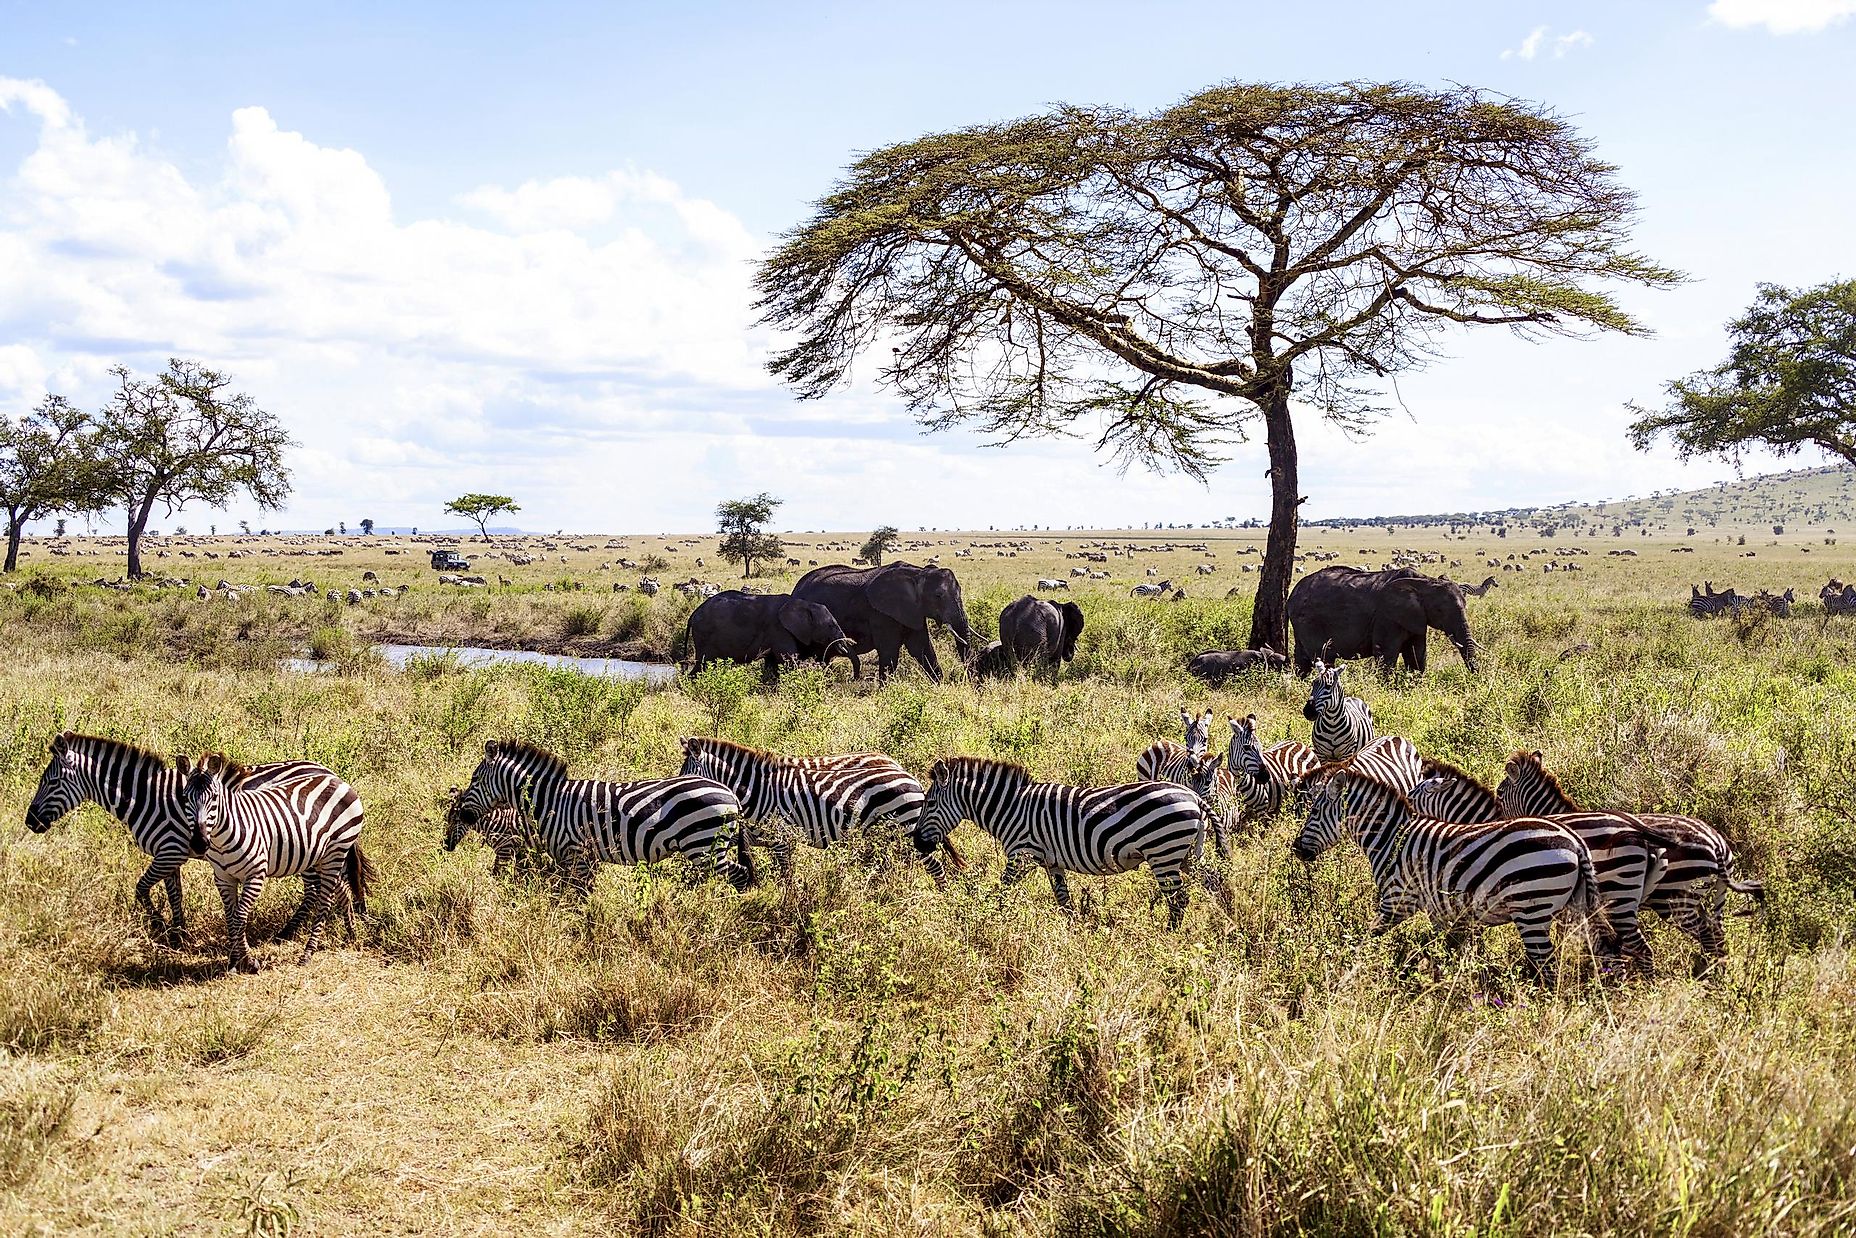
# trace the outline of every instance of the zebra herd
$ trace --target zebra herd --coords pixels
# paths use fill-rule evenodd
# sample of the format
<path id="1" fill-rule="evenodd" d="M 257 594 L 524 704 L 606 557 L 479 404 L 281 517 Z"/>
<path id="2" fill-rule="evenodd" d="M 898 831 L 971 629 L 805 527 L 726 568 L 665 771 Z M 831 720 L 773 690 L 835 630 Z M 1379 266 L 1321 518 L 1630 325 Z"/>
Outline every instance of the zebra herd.
<path id="1" fill-rule="evenodd" d="M 788 757 L 713 738 L 684 738 L 681 769 L 671 777 L 620 782 L 571 777 L 561 757 L 519 740 L 490 740 L 466 787 L 450 789 L 442 843 L 448 851 L 476 832 L 495 853 L 494 873 L 546 874 L 583 897 L 603 864 L 639 864 L 684 857 L 688 881 L 716 875 L 742 891 L 758 881 L 753 846 L 769 847 L 782 880 L 790 881 L 797 842 L 825 849 L 877 830 L 911 847 L 938 888 L 947 885 L 946 865 L 966 869 L 952 835 L 968 820 L 992 835 L 1005 855 L 1004 887 L 1043 867 L 1060 907 L 1072 907 L 1067 874 L 1109 875 L 1148 866 L 1175 929 L 1188 909 L 1188 876 L 1195 876 L 1230 915 L 1234 902 L 1217 857 L 1228 858 L 1240 829 L 1299 802 L 1307 815 L 1291 850 L 1308 862 L 1350 838 L 1366 853 L 1377 894 L 1376 935 L 1423 910 L 1459 945 L 1476 928 L 1513 922 L 1534 972 L 1553 982 L 1551 924 L 1563 918 L 1589 930 L 1601 960 L 1641 972 L 1652 965 L 1638 917 L 1651 910 L 1699 942 L 1704 964 L 1725 953 L 1724 902 L 1728 890 L 1761 897 L 1761 883 L 1736 877 L 1732 848 L 1718 830 L 1692 817 L 1579 810 L 1535 753 L 1516 754 L 1495 791 L 1450 764 L 1424 759 L 1406 738 L 1375 735 L 1370 709 L 1342 689 L 1340 668 L 1318 665 L 1305 715 L 1314 725 L 1310 745 L 1292 739 L 1264 747 L 1255 716 L 1230 720 L 1226 751 L 1210 752 L 1213 714 L 1181 712 L 1185 741 L 1159 740 L 1137 755 L 1134 782 L 1093 788 L 1038 781 L 1015 763 L 963 755 L 936 760 L 925 785 L 887 754 L 870 752 L 811 758 Z M 248 916 L 268 877 L 302 874 L 305 894 L 284 935 L 309 927 L 304 960 L 316 949 L 328 910 L 364 911 L 373 867 L 359 844 L 364 811 L 354 789 L 326 767 L 299 761 L 244 767 L 218 755 L 172 761 L 120 741 L 66 732 L 58 737 L 25 819 L 39 833 L 86 801 L 121 819 L 151 861 L 134 892 L 157 938 L 173 944 L 185 930 L 179 870 L 190 857 L 207 860 L 224 903 L 232 967 L 255 971 L 245 934 Z M 166 921 L 151 898 L 157 884 L 167 891 Z"/>

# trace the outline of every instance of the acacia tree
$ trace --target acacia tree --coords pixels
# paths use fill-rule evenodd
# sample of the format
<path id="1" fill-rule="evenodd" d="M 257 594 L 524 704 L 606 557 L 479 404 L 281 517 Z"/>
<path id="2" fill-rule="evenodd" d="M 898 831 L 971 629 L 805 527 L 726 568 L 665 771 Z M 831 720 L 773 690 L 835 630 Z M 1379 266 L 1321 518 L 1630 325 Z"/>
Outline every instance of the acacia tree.
<path id="1" fill-rule="evenodd" d="M 359 522 L 359 526 L 364 536 L 372 537 L 376 523 L 370 518 L 364 518 Z"/>
<path id="2" fill-rule="evenodd" d="M 156 503 L 170 516 L 188 503 L 200 502 L 220 509 L 242 492 L 262 510 L 279 510 L 290 491 L 290 474 L 284 463 L 284 451 L 295 445 L 276 418 L 245 393 L 230 391 L 231 377 L 192 360 L 171 359 L 167 369 L 152 380 L 137 379 L 124 365 L 113 368 L 119 387 L 98 417 L 97 449 L 106 463 L 109 491 L 128 514 L 128 576 L 141 576 L 140 543 Z"/>
<path id="3" fill-rule="evenodd" d="M 899 532 L 894 526 L 881 526 L 872 533 L 860 549 L 859 556 L 872 566 L 880 566 L 887 554 L 894 550 L 899 541 Z"/>
<path id="4" fill-rule="evenodd" d="M 764 492 L 756 496 L 721 502 L 716 510 L 719 531 L 722 536 L 717 550 L 723 561 L 741 564 L 744 579 L 752 575 L 754 561 L 784 556 L 784 541 L 764 528 L 784 501 Z"/>
<path id="5" fill-rule="evenodd" d="M 14 420 L 0 415 L 0 507 L 7 519 L 5 559 L 0 571 L 15 571 L 25 523 L 56 513 L 98 512 L 110 504 L 92 440 L 91 418 L 60 395 L 48 395 L 36 408 Z M 59 536 L 65 522 L 59 521 Z"/>
<path id="6" fill-rule="evenodd" d="M 487 532 L 487 522 L 499 514 L 520 512 L 520 506 L 509 496 L 470 493 L 448 502 L 445 506 L 446 512 L 462 516 L 474 522 L 478 527 L 483 540 L 488 543 L 494 541 Z"/>
<path id="7" fill-rule="evenodd" d="M 1461 87 L 1435 92 L 1405 84 L 1219 85 L 1152 114 L 1066 105 L 1020 120 L 927 136 L 867 154 L 758 268 L 761 323 L 799 333 L 768 365 L 804 398 L 819 398 L 846 379 L 854 359 L 879 341 L 895 344 L 879 376 L 930 429 L 969 425 L 1004 438 L 1089 432 L 1120 461 L 1180 470 L 1201 482 L 1253 420 L 1261 420 L 1270 460 L 1271 518 L 1250 643 L 1286 649 L 1286 604 L 1297 532 L 1298 462 L 1292 401 L 1357 433 L 1384 411 L 1383 379 L 1430 359 L 1446 327 L 1495 325 L 1529 335 L 1604 330 L 1646 334 L 1600 284 L 1672 285 L 1682 277 L 1628 248 L 1635 198 L 1571 125 L 1545 108 Z"/>
<path id="8" fill-rule="evenodd" d="M 1746 312 L 1726 325 L 1731 347 L 1727 359 L 1716 366 L 1666 383 L 1667 404 L 1659 412 L 1628 404 L 1637 417 L 1628 431 L 1634 447 L 1645 451 L 1666 431 L 1682 457 L 1715 455 L 1737 462 L 1744 448 L 1758 445 L 1786 457 L 1809 445 L 1856 465 L 1856 279 L 1795 290 L 1772 284 L 1759 285 L 1757 300 Z"/>

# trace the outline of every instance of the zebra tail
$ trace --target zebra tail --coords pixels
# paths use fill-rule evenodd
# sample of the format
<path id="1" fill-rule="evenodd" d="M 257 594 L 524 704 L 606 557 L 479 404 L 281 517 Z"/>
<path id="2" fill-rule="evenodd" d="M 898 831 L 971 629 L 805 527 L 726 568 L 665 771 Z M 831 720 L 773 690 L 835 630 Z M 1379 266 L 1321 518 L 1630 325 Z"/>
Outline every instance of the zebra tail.
<path id="1" fill-rule="evenodd" d="M 352 896 L 354 911 L 366 915 L 366 896 L 368 888 L 377 873 L 375 867 L 357 841 L 351 846 L 345 861 L 346 876 Z"/>
<path id="2" fill-rule="evenodd" d="M 1589 921 L 1596 918 L 1602 918 L 1598 878 L 1589 852 L 1581 841 L 1579 848 L 1579 887 L 1574 896 L 1578 903 L 1580 916 Z"/>
<path id="3" fill-rule="evenodd" d="M 1755 878 L 1737 878 L 1732 874 L 1730 860 L 1728 869 L 1723 878 L 1727 888 L 1733 892 L 1749 896 L 1755 905 L 1764 905 L 1766 889 L 1763 881 Z M 1736 915 L 1755 915 L 1755 907 L 1744 907 Z"/>

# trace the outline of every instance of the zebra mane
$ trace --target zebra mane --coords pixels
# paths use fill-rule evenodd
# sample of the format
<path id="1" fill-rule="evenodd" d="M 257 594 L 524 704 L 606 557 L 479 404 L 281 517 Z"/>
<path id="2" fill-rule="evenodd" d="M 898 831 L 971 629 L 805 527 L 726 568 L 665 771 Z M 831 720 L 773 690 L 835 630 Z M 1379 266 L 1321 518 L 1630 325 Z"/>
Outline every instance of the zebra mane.
<path id="1" fill-rule="evenodd" d="M 939 758 L 931 772 L 931 777 L 955 777 L 965 774 L 983 775 L 994 771 L 1006 774 L 1024 782 L 1032 782 L 1032 777 L 1027 768 L 1018 763 L 990 758 L 967 756 Z"/>
<path id="2" fill-rule="evenodd" d="M 202 773 L 218 777 L 231 789 L 243 782 L 251 772 L 250 767 L 242 764 L 225 755 L 216 753 L 208 753 L 200 756 L 192 765 L 192 772 L 196 774 Z"/>
<path id="3" fill-rule="evenodd" d="M 779 754 L 716 737 L 692 736 L 684 740 L 685 746 L 698 746 L 719 753 L 740 755 L 757 761 L 778 762 L 789 759 Z"/>
<path id="4" fill-rule="evenodd" d="M 1356 766 L 1355 762 L 1360 754 L 1354 756 L 1321 764 L 1304 776 L 1299 785 L 1306 787 L 1325 782 L 1334 775 L 1346 775 L 1374 788 L 1387 792 L 1397 800 L 1407 811 L 1416 814 L 1406 791 L 1394 783 L 1387 781 L 1365 766 Z"/>
<path id="5" fill-rule="evenodd" d="M 1578 801 L 1568 793 L 1554 774 L 1545 768 L 1543 760 L 1539 753 L 1530 751 L 1517 751 L 1506 763 L 1505 774 L 1512 776 L 1520 769 L 1530 770 L 1548 790 L 1569 805 L 1577 805 Z"/>
<path id="6" fill-rule="evenodd" d="M 1467 772 L 1447 762 L 1427 757 L 1421 762 L 1421 779 L 1436 776 L 1455 781 L 1462 786 L 1471 790 L 1482 802 L 1480 807 L 1500 817 L 1500 801 L 1496 792 Z"/>
<path id="7" fill-rule="evenodd" d="M 50 750 L 55 755 L 75 746 L 93 750 L 99 748 L 108 749 L 124 757 L 147 763 L 163 769 L 170 768 L 169 758 L 145 747 L 107 737 L 66 731 L 53 739 Z"/>
<path id="8" fill-rule="evenodd" d="M 560 756 L 522 740 L 491 741 L 491 745 L 498 754 L 509 756 L 533 768 L 540 774 L 565 778 L 568 771 L 567 761 Z"/>

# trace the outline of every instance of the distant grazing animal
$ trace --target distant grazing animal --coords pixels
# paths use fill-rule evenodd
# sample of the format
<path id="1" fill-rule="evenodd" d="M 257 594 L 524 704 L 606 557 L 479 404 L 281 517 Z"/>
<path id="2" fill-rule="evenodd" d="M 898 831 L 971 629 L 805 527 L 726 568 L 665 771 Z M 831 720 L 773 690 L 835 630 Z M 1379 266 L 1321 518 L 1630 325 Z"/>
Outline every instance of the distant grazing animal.
<path id="1" fill-rule="evenodd" d="M 491 740 L 456 808 L 458 821 L 468 830 L 496 806 L 513 805 L 527 812 L 550 859 L 562 870 L 570 887 L 582 895 L 589 891 L 602 863 L 640 864 L 683 855 L 743 890 L 754 881 L 754 867 L 746 833 L 739 828 L 740 804 L 728 787 L 706 778 L 683 777 L 627 782 L 568 778 L 566 763 L 558 756 L 520 741 Z"/>
<path id="2" fill-rule="evenodd" d="M 847 656 L 852 643 L 826 607 L 788 594 L 751 594 L 738 590 L 727 590 L 706 599 L 690 614 L 687 626 L 693 669 L 699 672 L 716 660 L 745 664 L 762 660 L 764 680 L 776 681 L 783 669 L 805 659 L 829 665 L 832 656 Z"/>
<path id="3" fill-rule="evenodd" d="M 1488 576 L 1481 584 L 1473 586 L 1462 586 L 1463 593 L 1467 596 L 1481 597 L 1485 595 L 1490 588 L 1497 586 L 1498 582 L 1494 576 Z"/>
<path id="4" fill-rule="evenodd" d="M 1068 580 L 1041 578 L 1036 581 L 1036 588 L 1041 591 L 1048 591 L 1069 590 Z"/>
<path id="5" fill-rule="evenodd" d="M 1737 611 L 1744 600 L 1730 587 L 1727 591 L 1716 593 L 1711 581 L 1705 582 L 1706 592 L 1692 585 L 1689 606 L 1690 613 L 1697 618 L 1707 618 L 1731 611 Z"/>
<path id="6" fill-rule="evenodd" d="M 1441 577 L 1432 577 L 1404 567 L 1372 572 L 1333 565 L 1304 576 L 1291 591 L 1286 609 L 1295 635 L 1294 659 L 1298 674 L 1309 674 L 1316 659 L 1376 657 L 1388 674 L 1402 661 L 1409 670 L 1422 673 L 1427 667 L 1428 630 L 1442 631 L 1458 650 L 1470 671 L 1477 670 L 1477 646 L 1470 634 L 1462 586 Z"/>
<path id="7" fill-rule="evenodd" d="M 1313 723 L 1312 748 L 1319 759 L 1325 762 L 1344 760 L 1351 757 L 1374 739 L 1376 734 L 1370 710 L 1363 700 L 1347 695 L 1339 682 L 1344 668 L 1338 663 L 1331 667 L 1316 661 L 1309 700 L 1303 709 L 1304 717 Z"/>
<path id="8" fill-rule="evenodd" d="M 1201 798 L 1187 787 L 1149 782 L 1090 788 L 1034 781 L 1024 767 L 1000 761 L 958 756 L 937 761 L 932 768 L 916 844 L 924 852 L 943 846 L 961 821 L 970 819 L 996 839 L 1007 857 L 1004 886 L 1016 884 L 1035 865 L 1044 867 L 1059 905 L 1068 911 L 1072 906 L 1065 870 L 1091 874 L 1116 874 L 1145 864 L 1153 871 L 1168 909 L 1168 928 L 1177 928 L 1189 903 L 1182 876 L 1198 859 L 1206 826 Z M 1229 891 L 1217 876 L 1201 866 L 1201 878 L 1229 908 Z"/>
<path id="9" fill-rule="evenodd" d="M 323 917 L 345 882 L 355 909 L 365 914 L 367 886 L 374 870 L 358 843 L 364 815 L 360 798 L 346 782 L 324 768 L 285 779 L 248 768 L 217 754 L 208 754 L 189 767 L 183 759 L 177 763 L 193 822 L 192 850 L 204 853 L 224 905 L 231 967 L 237 971 L 256 972 L 246 938 L 246 923 L 268 877 L 316 873 L 315 892 L 305 891 L 307 937 L 301 961 L 307 962 L 320 943 Z"/>
<path id="10" fill-rule="evenodd" d="M 1054 676 L 1063 663 L 1072 661 L 1085 623 L 1083 611 L 1076 602 L 1054 603 L 1025 595 L 1005 606 L 1000 615 L 998 629 L 1000 638 L 1012 662 L 1023 667 L 1048 669 Z"/>
<path id="11" fill-rule="evenodd" d="M 1764 883 L 1736 876 L 1733 847 L 1718 829 L 1692 816 L 1661 813 L 1632 813 L 1630 817 L 1667 844 L 1659 871 L 1653 872 L 1642 906 L 1665 918 L 1698 942 L 1703 953 L 1697 971 L 1725 954 L 1724 902 L 1727 891 L 1748 895 L 1757 902 L 1764 899 Z M 1509 759 L 1498 793 L 1505 813 L 1539 815 L 1545 812 L 1576 812 L 1580 810 L 1544 765 L 1541 752 L 1520 752 Z"/>
<path id="12" fill-rule="evenodd" d="M 974 657 L 970 665 L 970 674 L 979 679 L 998 679 L 1011 677 L 1015 669 L 1011 656 L 1000 640 L 994 640 L 987 643 Z"/>
<path id="13" fill-rule="evenodd" d="M 1788 588 L 1781 594 L 1774 594 L 1761 589 L 1753 599 L 1755 606 L 1762 606 L 1775 616 L 1780 618 L 1789 617 L 1792 605 L 1795 600 L 1794 589 Z"/>
<path id="14" fill-rule="evenodd" d="M 835 564 L 811 570 L 794 585 L 793 595 L 801 600 L 816 602 L 828 608 L 853 644 L 849 651 L 855 679 L 861 677 L 860 655 L 874 651 L 877 656 L 877 676 L 880 681 L 895 670 L 902 650 L 906 648 L 932 681 L 940 682 L 941 670 L 929 631 L 930 621 L 952 629 L 957 653 L 963 662 L 970 658 L 975 637 L 969 623 L 959 581 L 951 569 L 898 562 L 864 570 Z"/>
<path id="15" fill-rule="evenodd" d="M 147 917 L 152 935 L 170 944 L 179 944 L 186 931 L 180 869 L 192 857 L 193 815 L 184 793 L 184 774 L 158 755 L 120 741 L 67 731 L 52 739 L 50 757 L 26 814 L 26 825 L 35 833 L 43 833 L 84 802 L 94 803 L 128 827 L 133 841 L 152 860 L 135 886 L 135 900 Z M 253 767 L 247 786 L 330 772 L 311 762 L 289 761 Z M 319 876 L 305 873 L 305 897 L 282 935 L 291 936 L 306 918 Z M 158 884 L 165 888 L 169 919 L 165 925 L 151 895 Z M 340 898 L 348 899 L 345 886 Z"/>
<path id="16" fill-rule="evenodd" d="M 878 752 L 807 758 L 784 756 L 712 738 L 683 738 L 681 775 L 711 779 L 729 788 L 740 802 L 743 816 L 755 825 L 750 839 L 772 848 L 781 878 L 791 881 L 795 832 L 814 848 L 833 846 L 882 822 L 914 842 L 924 792 L 920 783 L 892 758 Z M 923 862 L 938 886 L 945 885 L 945 871 L 933 849 L 922 853 Z"/>
<path id="17" fill-rule="evenodd" d="M 1279 672 L 1287 670 L 1289 663 L 1286 657 L 1265 646 L 1255 650 L 1209 651 L 1193 656 L 1186 665 L 1188 673 L 1214 687 L 1221 686 L 1230 677 L 1250 671 L 1261 670 Z"/>
<path id="18" fill-rule="evenodd" d="M 1350 835 L 1367 854 L 1377 893 L 1377 911 L 1370 933 L 1381 936 L 1421 910 L 1445 931 L 1447 944 L 1459 948 L 1475 929 L 1512 921 L 1519 931 L 1530 966 L 1545 985 L 1555 983 L 1551 923 L 1564 912 L 1586 922 L 1597 912 L 1597 879 L 1587 849 L 1573 832 L 1546 819 L 1524 818 L 1477 825 L 1444 822 L 1418 815 L 1401 789 L 1343 765 L 1326 773 L 1312 795 L 1307 820 L 1291 849 L 1298 858 L 1310 862 Z"/>
<path id="19" fill-rule="evenodd" d="M 1820 601 L 1829 615 L 1835 615 L 1856 613 L 1856 584 L 1847 584 L 1833 577 L 1819 592 Z"/>
<path id="20" fill-rule="evenodd" d="M 1157 598 L 1171 591 L 1173 587 L 1170 578 L 1156 583 L 1143 583 L 1132 586 L 1130 590 L 1130 596 Z"/>

